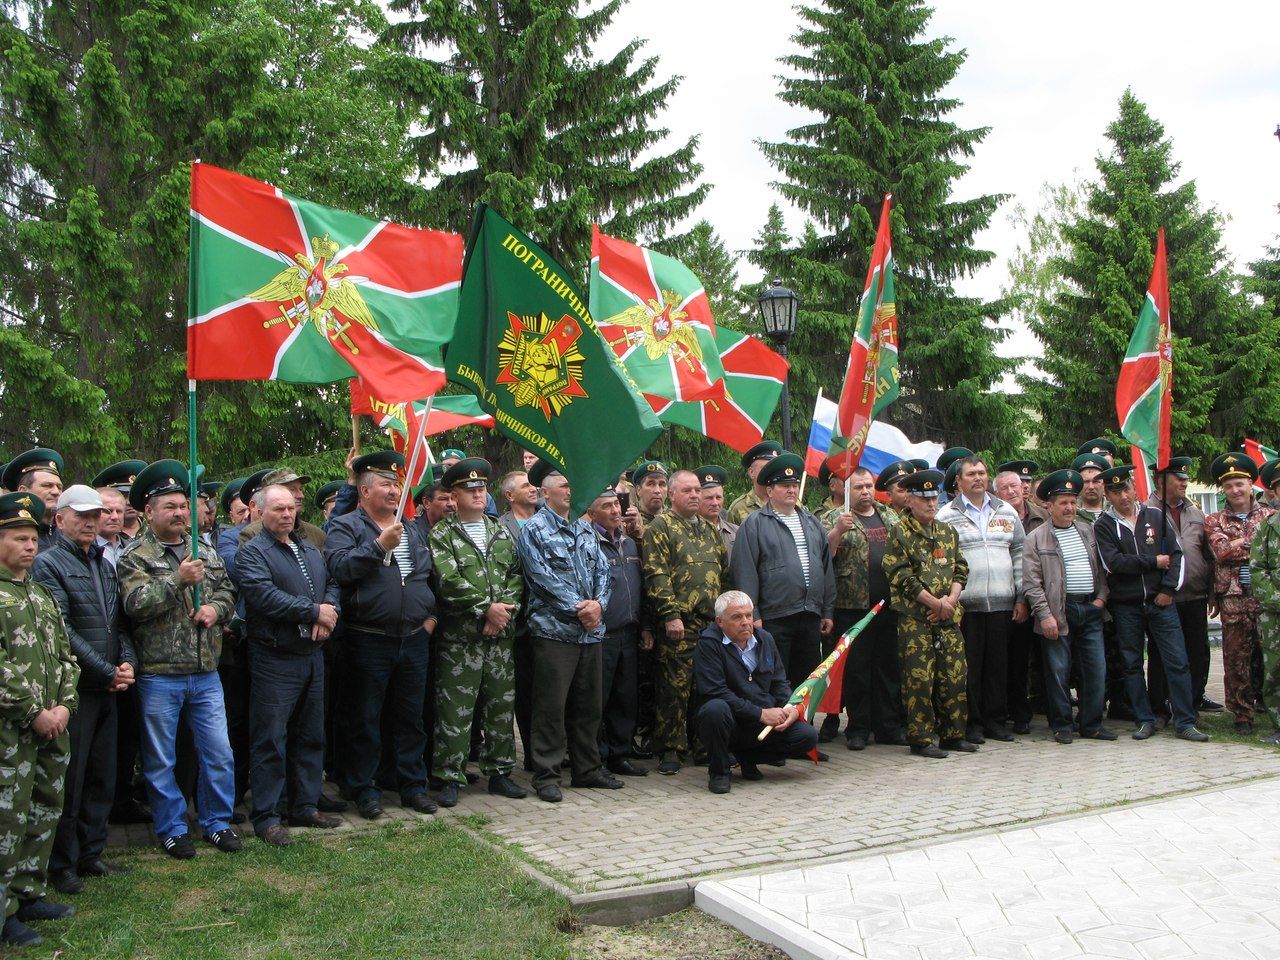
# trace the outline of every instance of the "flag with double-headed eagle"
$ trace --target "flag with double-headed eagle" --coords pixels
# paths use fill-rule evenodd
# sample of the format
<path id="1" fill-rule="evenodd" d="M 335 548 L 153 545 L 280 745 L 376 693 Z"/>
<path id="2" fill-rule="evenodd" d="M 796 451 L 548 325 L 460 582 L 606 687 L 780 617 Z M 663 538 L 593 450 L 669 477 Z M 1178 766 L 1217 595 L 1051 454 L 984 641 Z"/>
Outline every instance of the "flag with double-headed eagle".
<path id="1" fill-rule="evenodd" d="M 838 403 L 837 422 L 826 465 L 837 476 L 846 479 L 860 463 L 872 422 L 878 414 L 899 396 L 898 344 L 898 326 L 890 223 L 891 195 L 886 193 L 850 349 L 845 379 Z"/>
<path id="2" fill-rule="evenodd" d="M 1144 500 L 1150 495 L 1148 471 L 1166 466 L 1170 457 L 1171 433 L 1173 357 L 1166 248 L 1163 228 L 1158 231 L 1152 276 L 1118 378 L 1116 392 L 1116 408 L 1122 434 L 1130 443 L 1135 468 L 1134 479 L 1137 495 Z"/>
<path id="3" fill-rule="evenodd" d="M 697 401 L 720 395 L 723 372 L 712 311 L 701 281 L 683 263 L 657 252 L 605 234 L 593 227 L 589 296 L 590 309 L 600 331 L 643 394 L 674 402 Z"/>
<path id="4" fill-rule="evenodd" d="M 324 383 L 359 377 L 388 402 L 410 402 L 433 394 L 445 384 L 442 347 L 452 337 L 457 313 L 463 248 L 461 236 L 377 221 L 296 198 L 273 186 L 198 161 L 192 165 L 187 350 L 189 380 L 282 380 L 297 383 Z"/>

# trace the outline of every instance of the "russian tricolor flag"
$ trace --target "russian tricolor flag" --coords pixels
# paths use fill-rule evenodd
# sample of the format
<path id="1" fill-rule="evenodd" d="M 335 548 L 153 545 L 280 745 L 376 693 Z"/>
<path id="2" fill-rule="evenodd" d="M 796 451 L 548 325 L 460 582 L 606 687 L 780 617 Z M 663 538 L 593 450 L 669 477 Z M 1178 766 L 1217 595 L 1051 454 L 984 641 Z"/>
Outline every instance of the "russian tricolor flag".
<path id="1" fill-rule="evenodd" d="M 932 464 L 944 450 L 943 444 L 929 441 L 914 443 L 899 429 L 891 425 L 877 421 L 870 425 L 865 446 L 859 464 L 877 475 L 888 465 L 899 460 L 921 458 Z M 816 478 L 820 467 L 827 457 L 837 420 L 838 407 L 835 402 L 819 394 L 816 402 L 805 461 L 807 473 Z"/>
<path id="2" fill-rule="evenodd" d="M 814 478 L 818 477 L 819 469 L 826 459 L 834 432 L 838 415 L 838 404 L 819 393 L 816 400 L 805 460 L 806 472 Z"/>

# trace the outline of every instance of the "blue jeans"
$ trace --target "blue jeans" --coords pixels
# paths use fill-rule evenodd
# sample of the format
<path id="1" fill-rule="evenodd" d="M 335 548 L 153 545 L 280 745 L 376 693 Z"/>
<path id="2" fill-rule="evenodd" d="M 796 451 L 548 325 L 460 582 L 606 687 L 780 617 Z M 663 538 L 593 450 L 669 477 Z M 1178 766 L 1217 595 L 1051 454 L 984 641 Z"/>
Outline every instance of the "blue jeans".
<path id="1" fill-rule="evenodd" d="M 1130 706 L 1140 723 L 1154 723 L 1154 716 L 1147 692 L 1143 666 L 1144 641 L 1147 634 L 1155 644 L 1165 669 L 1174 725 L 1179 731 L 1195 725 L 1198 717 L 1192 706 L 1190 670 L 1176 605 L 1160 606 L 1151 601 L 1141 602 L 1114 602 L 1109 606 L 1116 625 L 1117 642 L 1123 663 L 1125 691 Z"/>
<path id="2" fill-rule="evenodd" d="M 234 762 L 228 736 L 222 685 L 217 671 L 180 675 L 141 674 L 136 683 L 142 710 L 143 734 L 142 753 L 143 771 L 153 815 L 154 831 L 161 840 L 187 833 L 187 806 L 174 774 L 178 722 L 185 707 L 187 724 L 192 734 L 199 766 L 197 797 L 200 825 L 205 837 L 230 826 L 234 795 Z"/>
<path id="3" fill-rule="evenodd" d="M 1040 636 L 1045 669 L 1045 689 L 1050 727 L 1056 732 L 1071 732 L 1073 725 L 1069 688 L 1069 682 L 1073 657 L 1078 666 L 1081 685 L 1079 693 L 1080 731 L 1085 736 L 1095 733 L 1101 727 L 1104 702 L 1105 674 L 1105 658 L 1103 649 L 1102 610 L 1091 604 L 1074 603 L 1068 600 L 1066 604 L 1068 634 L 1053 640 Z"/>

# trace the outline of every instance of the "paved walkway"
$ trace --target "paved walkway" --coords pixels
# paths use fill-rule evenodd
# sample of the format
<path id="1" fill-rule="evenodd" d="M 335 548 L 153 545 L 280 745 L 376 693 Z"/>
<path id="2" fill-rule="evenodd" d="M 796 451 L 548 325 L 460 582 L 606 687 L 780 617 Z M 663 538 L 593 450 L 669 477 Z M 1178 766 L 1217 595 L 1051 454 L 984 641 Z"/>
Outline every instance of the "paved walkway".
<path id="1" fill-rule="evenodd" d="M 1097 957 L 1155 960 L 1186 957 L 1269 960 L 1280 955 L 1280 781 L 1270 781 L 933 844 L 920 849 L 860 857 L 846 862 L 698 884 L 696 904 L 754 937 L 775 943 L 796 958 L 881 958 L 885 960 L 944 960 L 966 957 L 1036 960 Z"/>

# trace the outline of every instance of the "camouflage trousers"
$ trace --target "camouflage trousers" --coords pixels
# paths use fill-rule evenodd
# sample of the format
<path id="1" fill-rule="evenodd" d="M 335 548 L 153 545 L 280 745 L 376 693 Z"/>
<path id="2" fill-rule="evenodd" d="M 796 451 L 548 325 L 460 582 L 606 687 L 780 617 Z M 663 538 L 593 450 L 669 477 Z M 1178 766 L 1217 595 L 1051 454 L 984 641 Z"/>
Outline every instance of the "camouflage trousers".
<path id="1" fill-rule="evenodd" d="M 483 637 L 457 642 L 440 642 L 436 648 L 434 752 L 432 775 L 442 781 L 466 785 L 465 767 L 470 746 L 473 717 L 479 700 L 483 741 L 479 757 L 480 772 L 485 776 L 508 775 L 514 766 L 514 662 L 513 639 L 509 636 L 499 638 Z"/>
<path id="2" fill-rule="evenodd" d="M 1225 699 L 1225 706 L 1238 722 L 1251 722 L 1253 715 L 1254 693 L 1251 672 L 1253 651 L 1259 640 L 1259 619 L 1260 607 L 1257 600 L 1251 596 L 1223 596 L 1218 599 L 1222 626 L 1222 647 Z"/>
<path id="3" fill-rule="evenodd" d="M 1263 678 L 1261 688 L 1261 696 L 1267 715 L 1276 731 L 1280 732 L 1280 612 L 1274 613 L 1262 608 L 1259 614 L 1260 642 L 1263 658 Z"/>
<path id="4" fill-rule="evenodd" d="M 657 642 L 656 704 L 657 708 L 653 741 L 655 754 L 673 751 L 683 760 L 691 754 L 688 707 L 694 691 L 694 653 L 698 636 L 709 623 L 686 616 L 682 618 L 685 627 L 684 639 L 673 642 L 660 633 Z"/>
<path id="5" fill-rule="evenodd" d="M 54 842 L 55 831 L 63 809 L 65 776 L 68 768 L 70 739 L 68 732 L 51 741 L 38 738 L 27 728 L 18 731 L 6 721 L 0 725 L 0 898 L 6 918 L 17 912 L 20 901 L 40 898 L 47 894 L 47 869 Z"/>
<path id="6" fill-rule="evenodd" d="M 907 739 L 912 746 L 923 746 L 933 742 L 935 735 L 943 739 L 963 739 L 968 721 L 967 674 L 963 637 L 956 625 L 939 626 L 915 617 L 899 615 L 898 634 L 901 653 L 902 699 L 906 715 Z"/>

